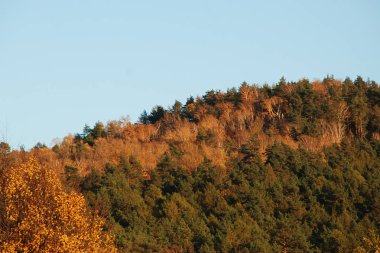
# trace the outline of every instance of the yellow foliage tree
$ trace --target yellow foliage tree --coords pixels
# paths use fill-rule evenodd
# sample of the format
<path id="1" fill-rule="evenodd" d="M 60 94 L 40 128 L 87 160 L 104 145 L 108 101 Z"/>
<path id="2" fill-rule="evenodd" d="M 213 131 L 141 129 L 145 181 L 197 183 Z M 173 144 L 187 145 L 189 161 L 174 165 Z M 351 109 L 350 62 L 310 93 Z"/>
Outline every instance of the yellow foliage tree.
<path id="1" fill-rule="evenodd" d="M 31 158 L 30 160 L 23 164 L 5 170 L 4 177 L 1 184 L 5 215 L 1 223 L 0 242 L 0 252 L 7 252 L 116 252 L 111 237 L 102 232 L 103 221 L 99 217 L 90 215 L 87 210 L 84 198 L 80 194 L 73 192 L 69 193 L 65 191 L 56 173 L 39 165 L 35 159 Z"/>
<path id="2" fill-rule="evenodd" d="M 380 253 L 380 235 L 375 232 L 374 230 L 370 230 L 369 232 L 369 236 L 368 237 L 364 237 L 363 240 L 362 246 L 357 247 L 353 252 L 356 253 L 368 253 L 366 252 Z"/>

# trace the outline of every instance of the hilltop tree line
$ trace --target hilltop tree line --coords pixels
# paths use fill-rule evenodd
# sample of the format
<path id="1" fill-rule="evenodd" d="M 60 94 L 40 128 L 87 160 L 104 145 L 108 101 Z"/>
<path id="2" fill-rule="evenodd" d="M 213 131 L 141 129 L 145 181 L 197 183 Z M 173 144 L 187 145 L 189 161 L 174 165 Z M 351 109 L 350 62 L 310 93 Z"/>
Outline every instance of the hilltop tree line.
<path id="1" fill-rule="evenodd" d="M 211 90 L 201 97 L 189 97 L 184 105 L 177 100 L 168 110 L 161 106 L 154 107 L 149 114 L 145 110 L 141 115 L 137 124 L 132 124 L 126 119 L 112 121 L 105 125 L 99 121 L 93 128 L 86 126 L 81 134 L 66 137 L 61 144 L 55 147 L 55 151 L 63 157 L 72 160 L 80 160 L 86 164 L 79 167 L 92 167 L 88 162 L 90 157 L 96 157 L 93 162 L 109 160 L 116 162 L 120 155 L 135 155 L 146 170 L 153 169 L 163 153 L 169 151 L 174 147 L 183 153 L 181 166 L 189 170 L 194 170 L 203 161 L 204 155 L 220 167 L 225 168 L 230 158 L 239 156 L 239 148 L 252 137 L 256 138 L 259 144 L 259 151 L 264 158 L 267 146 L 279 142 L 284 143 L 293 148 L 301 147 L 309 151 L 318 152 L 324 147 L 340 143 L 344 138 L 366 140 L 380 140 L 380 93 L 378 84 L 372 81 L 364 81 L 360 76 L 354 81 L 347 79 L 342 82 L 329 76 L 322 81 L 311 82 L 305 79 L 295 82 L 287 82 L 283 79 L 273 86 L 265 85 L 261 87 L 244 83 L 238 89 L 233 88 L 224 92 Z M 112 145 L 117 151 L 105 154 L 96 150 L 108 151 Z M 104 167 L 105 163 L 94 165 Z"/>
<path id="2" fill-rule="evenodd" d="M 92 127 L 86 125 L 82 133 L 67 136 L 51 149 L 40 143 L 30 151 L 13 151 L 4 143 L 0 145 L 2 189 L 0 201 L 1 248 L 28 252 L 28 243 L 35 245 L 29 251 L 40 249 L 49 250 L 48 245 L 60 243 L 66 247 L 88 247 L 94 250 L 114 250 L 112 243 L 122 252 L 375 252 L 380 250 L 380 90 L 376 82 L 358 79 L 341 81 L 329 76 L 321 81 L 302 80 L 288 83 L 283 77 L 277 84 L 260 86 L 244 83 L 225 92 L 211 90 L 201 97 L 191 97 L 183 104 L 177 100 L 170 108 L 155 106 L 150 113 L 144 111 L 136 124 L 125 118 L 104 124 L 99 122 Z M 13 193 L 15 186 L 46 184 L 51 182 L 57 190 L 34 200 L 35 190 L 26 195 L 22 192 Z M 46 232 L 38 233 L 39 238 L 21 236 L 28 228 L 24 224 L 59 231 L 49 238 Z M 35 210 L 45 216 L 53 215 L 61 221 L 60 226 L 47 219 L 46 223 L 33 219 L 33 223 L 26 223 Z M 15 197 L 26 200 L 18 220 L 13 214 Z M 74 213 L 64 207 L 73 201 L 77 204 Z M 29 170 L 46 176 L 30 177 Z"/>

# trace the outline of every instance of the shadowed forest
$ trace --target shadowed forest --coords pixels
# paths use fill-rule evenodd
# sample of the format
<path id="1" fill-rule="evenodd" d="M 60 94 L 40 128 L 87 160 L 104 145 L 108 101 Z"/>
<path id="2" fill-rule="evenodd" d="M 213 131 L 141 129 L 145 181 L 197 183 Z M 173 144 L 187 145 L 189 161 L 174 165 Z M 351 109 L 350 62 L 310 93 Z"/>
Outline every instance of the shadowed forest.
<path id="1" fill-rule="evenodd" d="M 6 142 L 0 144 L 0 251 L 5 252 L 324 252 L 380 252 L 380 87 L 375 81 L 366 81 L 359 77 L 342 81 L 328 76 L 321 81 L 300 80 L 296 82 L 287 82 L 283 77 L 277 84 L 259 86 L 245 83 L 224 92 L 212 90 L 199 97 L 190 97 L 183 103 L 176 101 L 168 109 L 158 105 L 149 112 L 144 111 L 136 124 L 124 118 L 106 123 L 99 122 L 92 126 L 85 126 L 82 133 L 67 136 L 51 148 L 39 143 L 30 151 L 12 150 Z"/>

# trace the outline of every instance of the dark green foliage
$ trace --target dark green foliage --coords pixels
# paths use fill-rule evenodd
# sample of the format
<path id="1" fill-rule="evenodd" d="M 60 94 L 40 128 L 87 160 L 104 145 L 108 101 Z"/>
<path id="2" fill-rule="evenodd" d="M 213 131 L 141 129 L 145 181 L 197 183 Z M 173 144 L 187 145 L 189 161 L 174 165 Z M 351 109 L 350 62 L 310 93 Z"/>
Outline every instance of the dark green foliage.
<path id="1" fill-rule="evenodd" d="M 149 115 L 148 115 L 146 110 L 144 110 L 140 116 L 138 121 L 140 122 L 138 123 L 147 124 L 149 123 Z"/>
<path id="2" fill-rule="evenodd" d="M 82 134 L 77 134 L 75 135 L 75 139 L 78 144 L 82 143 L 86 143 L 91 146 L 93 146 L 96 139 L 100 138 L 104 138 L 107 137 L 107 132 L 102 122 L 97 122 L 94 126 L 94 128 L 89 127 L 91 126 L 85 125 L 85 126 Z"/>
<path id="3" fill-rule="evenodd" d="M 164 117 L 165 112 L 166 112 L 164 108 L 161 106 L 155 106 L 152 110 L 150 114 L 147 118 L 149 123 L 155 123 Z"/>
<path id="4" fill-rule="evenodd" d="M 345 140 L 341 146 L 332 146 L 319 155 L 301 149 L 295 150 L 283 144 L 274 144 L 267 149 L 267 161 L 262 161 L 257 154 L 256 141 L 253 139 L 241 148 L 242 157 L 234 167 L 225 172 L 217 168 L 207 159 L 192 173 L 185 172 L 176 165 L 170 155 L 178 155 L 173 145 L 172 154 L 166 153 L 151 174 L 150 179 L 146 179 L 141 176 L 141 167 L 134 157 L 126 158 L 122 157 L 118 165 L 107 165 L 102 175 L 94 171 L 81 180 L 80 187 L 92 208 L 108 219 L 107 228 L 115 234 L 116 243 L 121 250 L 137 252 L 174 250 L 180 252 L 280 252 L 286 250 L 290 252 L 349 252 L 363 244 L 362 238 L 370 235 L 370 231 L 379 231 L 380 218 L 380 142 L 353 141 Z M 76 178 L 76 168 L 66 167 L 68 179 Z"/>
<path id="5" fill-rule="evenodd" d="M 35 149 L 39 149 L 46 148 L 48 147 L 44 144 L 40 142 L 39 142 L 32 148 Z"/>

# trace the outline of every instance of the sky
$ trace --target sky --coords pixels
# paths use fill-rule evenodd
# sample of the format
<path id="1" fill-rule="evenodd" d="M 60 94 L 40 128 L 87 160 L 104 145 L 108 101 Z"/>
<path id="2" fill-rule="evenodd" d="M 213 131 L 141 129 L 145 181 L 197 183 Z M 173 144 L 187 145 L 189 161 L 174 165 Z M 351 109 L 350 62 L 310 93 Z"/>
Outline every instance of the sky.
<path id="1" fill-rule="evenodd" d="M 183 1 L 71 0 L 58 1 L 44 0 L 26 0 L 12 1 L 0 0 L 0 138 L 16 149 L 22 146 L 29 149 L 39 142 L 51 146 L 55 138 L 62 138 L 68 134 L 82 132 L 85 123 L 92 126 L 98 121 L 107 122 L 127 115 L 134 123 L 145 108 L 149 112 L 154 105 L 171 106 L 176 99 L 184 103 L 189 96 L 200 96 L 210 89 L 221 90 L 239 86 L 243 81 L 253 84 L 276 83 L 283 75 L 289 82 L 305 78 L 316 80 L 331 75 L 338 79 L 353 78 L 360 74 L 363 78 L 380 82 L 380 0 L 289 0 L 247 1 L 201 0 Z"/>

